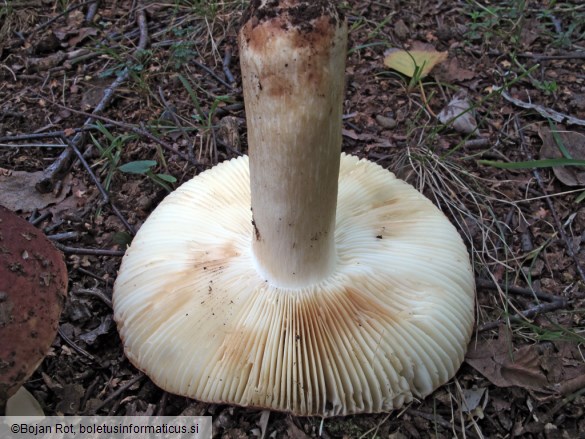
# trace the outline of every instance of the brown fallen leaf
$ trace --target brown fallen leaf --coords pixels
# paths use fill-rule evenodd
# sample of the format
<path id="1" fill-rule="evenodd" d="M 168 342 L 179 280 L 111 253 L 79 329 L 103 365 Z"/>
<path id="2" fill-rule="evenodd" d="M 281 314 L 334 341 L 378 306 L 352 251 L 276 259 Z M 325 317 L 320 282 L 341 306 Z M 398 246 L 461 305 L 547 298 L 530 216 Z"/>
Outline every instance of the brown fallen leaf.
<path id="1" fill-rule="evenodd" d="M 581 361 L 576 363 L 569 361 L 570 357 L 575 355 L 574 351 L 578 351 L 577 345 L 560 342 L 556 343 L 549 342 L 545 343 L 525 345 L 515 348 L 511 344 L 507 330 L 501 328 L 498 339 L 478 342 L 473 342 L 468 351 L 465 361 L 485 377 L 493 384 L 499 387 L 508 387 L 517 386 L 531 391 L 540 398 L 546 398 L 553 394 L 567 394 L 585 383 L 585 364 Z"/>
<path id="2" fill-rule="evenodd" d="M 542 360 L 546 357 L 550 358 L 550 354 L 547 355 L 541 345 L 526 345 L 521 347 L 509 356 L 501 358 L 500 371 L 500 375 L 508 384 L 529 389 L 538 390 L 542 389 L 549 384 L 547 376 L 541 366 Z"/>
<path id="3" fill-rule="evenodd" d="M 309 439 L 310 437 L 296 425 L 289 415 L 285 420 L 287 427 L 287 433 L 290 439 Z"/>
<path id="4" fill-rule="evenodd" d="M 516 386 L 535 390 L 544 388 L 549 382 L 540 365 L 538 358 L 541 349 L 540 345 L 526 345 L 514 350 L 507 328 L 501 326 L 498 338 L 485 341 L 473 342 L 468 351 L 465 360 L 469 364 L 495 385 L 499 387 L 507 387 Z"/>
<path id="5" fill-rule="evenodd" d="M 449 83 L 457 82 L 472 79 L 477 75 L 475 71 L 471 70 L 461 67 L 457 58 L 450 58 L 449 60 L 438 65 L 435 70 L 433 74 L 436 80 L 439 81 Z"/>
<path id="6" fill-rule="evenodd" d="M 74 47 L 87 38 L 91 36 L 95 36 L 98 34 L 98 30 L 94 28 L 89 27 L 85 27 L 80 29 L 79 29 L 75 36 L 71 37 L 68 42 L 68 43 L 70 47 Z"/>
<path id="7" fill-rule="evenodd" d="M 3 170 L 0 173 L 0 204 L 13 211 L 17 211 L 26 213 L 38 209 L 42 209 L 50 205 L 59 203 L 65 198 L 70 189 L 71 183 L 71 179 L 68 175 L 63 181 L 63 187 L 59 194 L 55 195 L 52 193 L 41 194 L 35 189 L 35 185 L 42 179 L 44 175 L 42 171 L 32 172 Z"/>
<path id="8" fill-rule="evenodd" d="M 562 158 L 564 154 L 560 151 L 564 147 L 572 159 L 585 160 L 585 135 L 576 131 L 552 130 L 546 126 L 540 126 L 538 133 L 543 143 L 540 153 L 540 159 L 547 159 Z M 556 166 L 552 168 L 557 179 L 567 186 L 585 186 L 585 168 L 574 166 Z"/>

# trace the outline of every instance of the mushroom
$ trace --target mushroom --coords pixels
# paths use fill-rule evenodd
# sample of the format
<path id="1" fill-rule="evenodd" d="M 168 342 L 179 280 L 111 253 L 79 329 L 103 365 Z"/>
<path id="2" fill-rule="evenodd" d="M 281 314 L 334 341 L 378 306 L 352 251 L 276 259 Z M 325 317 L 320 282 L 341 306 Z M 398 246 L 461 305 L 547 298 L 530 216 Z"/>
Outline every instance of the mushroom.
<path id="1" fill-rule="evenodd" d="M 423 398 L 454 375 L 463 360 L 474 322 L 474 280 L 467 250 L 455 228 L 432 203 L 412 187 L 372 162 L 341 153 L 341 128 L 347 29 L 345 21 L 329 1 L 253 0 L 239 37 L 240 53 L 250 155 L 225 162 L 183 184 L 157 207 L 137 234 L 122 261 L 113 296 L 114 314 L 128 359 L 164 390 L 204 401 L 266 408 L 302 415 L 330 416 L 393 410 L 416 397 Z"/>
<path id="2" fill-rule="evenodd" d="M 68 279 L 66 267 L 61 254 L 44 235 L 42 232 L 4 207 L 0 205 L 0 412 L 6 408 L 6 414 L 10 415 L 11 407 L 19 413 L 38 414 L 38 406 L 31 402 L 32 397 L 21 390 L 15 398 L 11 399 L 42 362 L 55 337 L 58 327 L 60 314 L 65 301 Z"/>

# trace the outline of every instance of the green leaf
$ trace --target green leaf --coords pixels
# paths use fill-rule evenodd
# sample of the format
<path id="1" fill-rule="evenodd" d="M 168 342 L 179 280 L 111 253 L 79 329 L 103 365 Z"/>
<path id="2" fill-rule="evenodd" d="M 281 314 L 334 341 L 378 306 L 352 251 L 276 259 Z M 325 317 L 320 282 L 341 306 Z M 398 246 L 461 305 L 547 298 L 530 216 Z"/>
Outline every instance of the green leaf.
<path id="1" fill-rule="evenodd" d="M 564 158 L 560 158 L 556 159 L 548 159 L 519 162 L 501 162 L 489 160 L 479 160 L 478 163 L 484 165 L 492 166 L 497 168 L 506 169 L 521 169 L 544 168 L 559 166 L 585 166 L 585 160 L 581 160 Z"/>
<path id="2" fill-rule="evenodd" d="M 157 165 L 157 162 L 152 160 L 142 160 L 130 162 L 120 166 L 118 169 L 123 172 L 127 173 L 138 174 L 144 174 L 148 172 L 152 167 Z"/>
<path id="3" fill-rule="evenodd" d="M 167 174 L 156 174 L 157 177 L 164 181 L 171 183 L 175 183 L 177 180 L 174 176 Z"/>

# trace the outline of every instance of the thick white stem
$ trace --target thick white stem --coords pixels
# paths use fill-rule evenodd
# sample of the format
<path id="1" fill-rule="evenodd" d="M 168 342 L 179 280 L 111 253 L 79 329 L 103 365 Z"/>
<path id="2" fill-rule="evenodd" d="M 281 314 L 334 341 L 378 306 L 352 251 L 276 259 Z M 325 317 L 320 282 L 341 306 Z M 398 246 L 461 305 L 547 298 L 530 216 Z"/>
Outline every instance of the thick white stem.
<path id="1" fill-rule="evenodd" d="M 341 143 L 341 129 L 347 30 L 345 23 L 328 1 L 303 2 L 291 0 L 264 2 L 252 11 L 240 34 L 240 56 L 247 121 L 253 218 L 254 227 L 253 248 L 259 271 L 271 284 L 281 287 L 302 287 L 321 281 L 333 271 L 335 264 L 334 230 Z"/>

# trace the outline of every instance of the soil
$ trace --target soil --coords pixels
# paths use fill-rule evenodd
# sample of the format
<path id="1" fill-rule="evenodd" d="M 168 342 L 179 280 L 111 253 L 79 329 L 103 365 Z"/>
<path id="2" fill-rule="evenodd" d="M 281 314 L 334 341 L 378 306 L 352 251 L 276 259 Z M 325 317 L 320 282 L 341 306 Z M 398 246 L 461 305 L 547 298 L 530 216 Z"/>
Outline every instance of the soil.
<path id="1" fill-rule="evenodd" d="M 253 409 L 203 403 L 167 393 L 156 386 L 126 360 L 111 314 L 112 285 L 127 243 L 168 191 L 213 165 L 246 153 L 246 128 L 237 52 L 237 32 L 245 6 L 238 2 L 155 2 L 20 0 L 0 5 L 0 202 L 45 232 L 65 255 L 69 274 L 69 293 L 58 334 L 47 357 L 26 385 L 48 414 L 151 415 L 213 415 L 214 437 L 331 438 L 517 437 L 522 438 L 585 438 L 585 360 L 583 356 L 585 293 L 585 215 L 580 166 L 551 167 L 541 163 L 510 170 L 493 165 L 554 158 L 585 159 L 585 8 L 578 2 L 527 1 L 523 2 L 359 0 L 340 4 L 350 28 L 342 151 L 375 161 L 417 187 L 445 212 L 461 233 L 472 255 L 477 285 L 477 323 L 465 362 L 452 380 L 425 399 L 388 414 L 369 414 L 321 420 Z M 447 58 L 422 78 L 411 78 L 385 65 L 385 52 L 392 48 L 422 53 L 447 52 Z M 442 110 L 454 117 L 464 111 L 456 123 L 438 121 Z"/>

